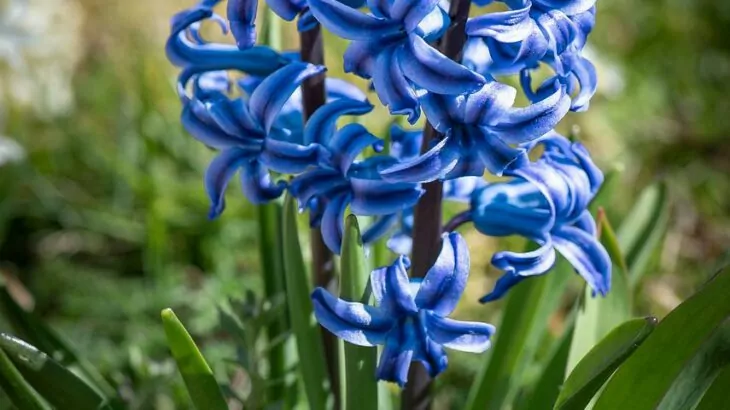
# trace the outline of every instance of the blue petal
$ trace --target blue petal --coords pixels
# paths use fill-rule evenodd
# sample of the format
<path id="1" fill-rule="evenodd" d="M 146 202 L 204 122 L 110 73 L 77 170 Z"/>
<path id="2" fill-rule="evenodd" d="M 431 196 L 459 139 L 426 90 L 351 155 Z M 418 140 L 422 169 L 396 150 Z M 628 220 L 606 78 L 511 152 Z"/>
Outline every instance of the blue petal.
<path id="1" fill-rule="evenodd" d="M 382 103 L 388 107 L 391 113 L 396 114 L 404 114 L 408 116 L 408 120 L 412 125 L 416 122 L 420 115 L 420 107 L 415 93 L 411 85 L 404 76 L 404 72 L 398 64 L 395 55 L 402 46 L 388 48 L 380 52 L 375 60 L 372 74 L 373 78 L 373 85 Z"/>
<path id="2" fill-rule="evenodd" d="M 249 151 L 237 148 L 230 148 L 223 151 L 211 162 L 206 171 L 204 180 L 205 184 L 205 189 L 211 203 L 209 217 L 212 219 L 221 214 L 225 206 L 225 199 L 224 201 L 225 190 L 229 181 L 238 170 L 242 166 L 247 162 L 252 160 L 255 154 L 253 154 Z"/>
<path id="3" fill-rule="evenodd" d="M 447 174 L 456 166 L 461 155 L 460 147 L 452 136 L 446 136 L 427 152 L 417 158 L 397 164 L 382 170 L 380 173 L 384 180 L 395 182 L 429 182 L 443 177 Z"/>
<path id="4" fill-rule="evenodd" d="M 196 107 L 207 115 L 209 120 L 213 121 L 203 104 L 196 100 L 191 100 L 184 105 L 181 116 L 181 122 L 186 131 L 191 134 L 194 138 L 211 147 L 221 149 L 238 146 L 244 146 L 249 149 L 260 149 L 261 145 L 260 141 L 254 141 L 248 138 L 244 139 L 227 133 L 216 124 L 205 121 L 196 114 Z"/>
<path id="5" fill-rule="evenodd" d="M 250 161 L 242 165 L 240 176 L 243 192 L 252 204 L 256 205 L 266 203 L 281 196 L 286 187 L 286 183 L 282 181 L 275 183 L 271 180 L 268 170 L 257 161 Z"/>
<path id="6" fill-rule="evenodd" d="M 508 145 L 499 137 L 490 133 L 489 129 L 485 127 L 471 127 L 468 135 L 473 149 L 482 161 L 486 169 L 494 175 L 500 176 L 507 171 L 513 169 L 517 169 L 525 166 L 530 162 L 524 149 L 518 148 L 514 148 Z"/>
<path id="7" fill-rule="evenodd" d="M 319 163 L 324 155 L 322 147 L 316 144 L 312 144 L 305 146 L 293 143 L 267 138 L 264 145 L 264 149 L 261 153 L 259 160 L 269 168 L 277 172 L 289 174 L 296 174 L 302 172 L 308 167 Z"/>
<path id="8" fill-rule="evenodd" d="M 565 257 L 593 290 L 593 294 L 599 294 L 604 296 L 609 292 L 611 284 L 611 260 L 605 249 L 596 238 L 578 228 L 567 226 L 561 226 L 551 231 L 555 248 Z"/>
<path id="9" fill-rule="evenodd" d="M 463 104 L 463 122 L 466 124 L 474 124 L 488 126 L 495 125 L 514 103 L 517 91 L 512 87 L 496 81 L 490 81 L 475 93 L 467 95 Z"/>
<path id="10" fill-rule="evenodd" d="M 412 249 L 412 243 L 413 241 L 410 235 L 402 232 L 394 235 L 387 240 L 386 246 L 393 252 L 397 254 L 410 254 Z"/>
<path id="11" fill-rule="evenodd" d="M 344 216 L 347 206 L 351 199 L 350 194 L 342 194 L 335 197 L 328 198 L 322 218 L 321 225 L 322 236 L 325 243 L 330 250 L 336 254 L 340 254 L 342 242 L 344 223 Z"/>
<path id="12" fill-rule="evenodd" d="M 326 104 L 317 109 L 307 122 L 304 131 L 304 142 L 309 144 L 316 143 L 324 145 L 328 145 L 335 132 L 337 122 L 342 115 L 360 115 L 372 111 L 373 107 L 369 102 L 358 101 L 349 99 L 339 99 Z"/>
<path id="13" fill-rule="evenodd" d="M 572 224 L 579 229 L 583 230 L 591 236 L 596 236 L 596 222 L 591 214 L 588 210 L 585 210 L 576 221 Z"/>
<path id="14" fill-rule="evenodd" d="M 411 159 L 419 155 L 421 147 L 423 134 L 423 130 L 405 130 L 398 125 L 392 124 L 390 130 L 390 136 L 391 146 L 389 151 L 390 155 L 399 160 Z"/>
<path id="15" fill-rule="evenodd" d="M 545 237 L 555 222 L 555 211 L 545 195 L 537 186 L 530 182 L 518 180 L 507 183 L 498 183 L 490 184 L 476 191 L 472 197 L 471 208 L 472 219 L 475 227 L 479 232 L 489 236 L 507 236 L 517 234 L 529 237 Z"/>
<path id="16" fill-rule="evenodd" d="M 553 244 L 549 238 L 538 240 L 543 243 L 539 249 L 533 251 L 524 253 L 504 252 L 500 252 L 494 255 L 492 259 L 492 265 L 505 272 L 496 282 L 493 291 L 480 299 L 480 303 L 486 303 L 497 300 L 504 296 L 511 288 L 523 280 L 531 276 L 540 275 L 548 271 L 555 264 L 555 255 Z"/>
<path id="17" fill-rule="evenodd" d="M 319 168 L 315 168 L 292 179 L 289 185 L 289 189 L 293 196 L 295 196 L 302 206 L 308 204 L 313 197 L 327 194 L 329 196 L 349 188 L 349 183 L 338 171 L 329 169 Z"/>
<path id="18" fill-rule="evenodd" d="M 379 363 L 376 372 L 376 379 L 395 383 L 402 387 L 406 384 L 411 361 L 413 359 L 415 344 L 415 332 L 412 325 L 408 326 L 399 326 L 393 329 L 387 338 L 385 346 L 380 356 Z"/>
<path id="19" fill-rule="evenodd" d="M 527 142 L 541 136 L 554 128 L 570 109 L 570 98 L 565 91 L 564 87 L 558 87 L 556 91 L 551 95 L 543 100 L 523 108 L 513 109 L 509 111 L 502 117 L 502 121 L 493 128 L 496 133 L 506 142 L 512 144 Z"/>
<path id="20" fill-rule="evenodd" d="M 395 20 L 400 20 L 404 22 L 406 31 L 408 32 L 412 32 L 420 22 L 438 6 L 439 0 L 394 0 L 392 7 L 390 10 L 390 17 Z"/>
<path id="21" fill-rule="evenodd" d="M 333 154 L 335 163 L 342 173 L 346 174 L 355 159 L 366 147 L 378 144 L 381 140 L 369 133 L 365 127 L 356 123 L 352 123 L 343 127 L 335 133 L 330 142 L 329 147 Z"/>
<path id="22" fill-rule="evenodd" d="M 443 196 L 445 200 L 468 203 L 470 201 L 471 197 L 475 190 L 487 184 L 481 176 L 466 176 L 444 181 L 443 188 L 444 192 Z"/>
<path id="23" fill-rule="evenodd" d="M 325 68 L 321 66 L 317 66 L 310 64 L 293 62 L 270 75 L 257 87 L 251 96 L 249 103 L 250 110 L 253 117 L 267 133 L 268 133 L 281 108 L 305 79 L 324 72 Z"/>
<path id="24" fill-rule="evenodd" d="M 571 108 L 572 111 L 580 112 L 588 109 L 590 101 L 597 89 L 597 74 L 594 65 L 587 59 L 580 57 L 576 57 L 577 61 L 574 62 L 572 73 L 580 85 L 580 91 L 577 96 L 573 98 Z"/>
<path id="25" fill-rule="evenodd" d="M 256 31 L 255 22 L 258 2 L 255 0 L 228 0 L 227 9 L 227 15 L 231 30 L 236 40 L 236 43 L 239 49 L 246 49 L 252 47 L 256 41 Z"/>
<path id="26" fill-rule="evenodd" d="M 465 29 L 468 36 L 488 37 L 492 38 L 501 43 L 513 43 L 522 41 L 528 37 L 532 32 L 535 24 L 529 15 L 530 9 L 529 1 L 526 6 L 518 9 L 501 12 L 488 13 L 475 18 L 469 19 L 466 24 Z"/>
<path id="27" fill-rule="evenodd" d="M 365 14 L 357 10 L 343 4 L 335 0 L 308 0 L 309 7 L 314 15 L 321 24 L 330 31 L 339 37 L 354 40 L 372 40 L 390 35 L 397 34 L 401 29 L 402 23 L 395 20 L 379 18 L 372 15 Z"/>
<path id="28" fill-rule="evenodd" d="M 357 178 L 351 178 L 351 184 L 353 195 L 353 199 L 351 205 L 352 212 L 358 215 L 382 215 L 394 213 L 413 206 L 417 203 L 424 191 L 415 184 L 391 183 L 380 180 L 361 179 Z"/>
<path id="29" fill-rule="evenodd" d="M 597 193 L 604 181 L 604 176 L 602 172 L 595 164 L 592 160 L 589 153 L 581 143 L 574 143 L 571 148 L 578 160 L 589 181 L 591 196 L 595 195 Z"/>
<path id="30" fill-rule="evenodd" d="M 301 12 L 300 16 L 297 20 L 297 28 L 298 32 L 303 33 L 313 29 L 319 26 L 319 22 L 308 7 Z"/>
<path id="31" fill-rule="evenodd" d="M 418 308 L 410 291 L 410 282 L 406 271 L 410 266 L 410 262 L 405 256 L 399 256 L 393 264 L 387 267 L 377 269 L 372 272 L 370 276 L 370 280 L 373 296 L 377 303 L 384 312 L 390 312 L 392 316 L 408 313 L 418 313 Z"/>
<path id="32" fill-rule="evenodd" d="M 377 308 L 359 303 L 348 302 L 333 296 L 323 288 L 316 288 L 311 295 L 313 303 L 315 317 L 320 324 L 338 337 L 350 343 L 362 346 L 372 346 L 384 344 L 388 332 L 394 324 L 394 320 Z"/>
<path id="33" fill-rule="evenodd" d="M 338 99 L 347 99 L 360 101 L 365 105 L 373 106 L 367 101 L 367 97 L 361 89 L 345 80 L 334 78 L 327 78 L 325 81 L 325 87 L 326 89 L 328 102 Z"/>
<path id="34" fill-rule="evenodd" d="M 572 15 L 587 11 L 588 10 L 595 6 L 596 0 L 533 0 L 535 5 L 545 10 L 559 10 L 568 15 Z"/>
<path id="35" fill-rule="evenodd" d="M 419 97 L 419 101 L 422 107 L 428 121 L 434 129 L 443 134 L 447 134 L 451 129 L 455 127 L 457 122 L 462 122 L 463 116 L 454 115 L 450 110 L 450 106 L 453 105 L 452 100 L 457 99 L 463 99 L 463 96 L 448 96 L 427 92 Z"/>
<path id="36" fill-rule="evenodd" d="M 287 21 L 292 21 L 302 9 L 303 6 L 294 1 L 288 0 L 266 0 L 266 4 L 271 8 L 271 10 L 283 19 Z"/>
<path id="37" fill-rule="evenodd" d="M 425 319 L 425 324 L 429 338 L 435 342 L 445 347 L 465 352 L 476 353 L 481 353 L 487 350 L 491 345 L 490 338 L 494 334 L 495 330 L 494 326 L 484 323 L 459 321 L 438 316 L 430 312 L 426 312 Z"/>
<path id="38" fill-rule="evenodd" d="M 345 73 L 353 73 L 363 78 L 368 79 L 372 77 L 374 63 L 377 56 L 382 50 L 386 49 L 387 46 L 381 42 L 359 41 L 352 41 L 345 51 L 343 57 L 343 69 Z"/>
<path id="39" fill-rule="evenodd" d="M 430 377 L 434 378 L 444 371 L 448 364 L 448 358 L 442 346 L 429 338 L 425 326 L 423 316 L 419 318 L 420 326 L 418 330 L 417 343 L 417 347 L 414 351 L 414 355 L 413 360 L 421 362 L 424 366 Z M 423 314 L 428 313 L 424 310 Z"/>
<path id="40" fill-rule="evenodd" d="M 465 240 L 457 233 L 444 233 L 442 237 L 442 248 L 436 262 L 428 271 L 421 284 L 415 299 L 417 306 L 421 309 L 430 310 L 440 316 L 447 316 L 454 310 L 466 286 L 470 265 L 469 253 Z"/>
<path id="41" fill-rule="evenodd" d="M 384 236 L 398 220 L 398 215 L 394 213 L 394 214 L 385 215 L 377 217 L 375 221 L 362 233 L 362 241 L 366 244 L 374 242 Z"/>
<path id="42" fill-rule="evenodd" d="M 476 91 L 484 85 L 486 81 L 483 76 L 472 71 L 448 58 L 432 47 L 420 37 L 413 34 L 409 36 L 408 47 L 400 48 L 398 52 L 398 62 L 405 76 L 416 85 L 434 93 L 451 95 L 468 93 Z"/>
<path id="43" fill-rule="evenodd" d="M 254 122 L 243 99 L 239 98 L 232 101 L 227 98 L 212 102 L 209 106 L 208 112 L 212 120 L 226 133 L 247 139 L 246 137 L 257 138 L 262 136 L 261 131 Z"/>

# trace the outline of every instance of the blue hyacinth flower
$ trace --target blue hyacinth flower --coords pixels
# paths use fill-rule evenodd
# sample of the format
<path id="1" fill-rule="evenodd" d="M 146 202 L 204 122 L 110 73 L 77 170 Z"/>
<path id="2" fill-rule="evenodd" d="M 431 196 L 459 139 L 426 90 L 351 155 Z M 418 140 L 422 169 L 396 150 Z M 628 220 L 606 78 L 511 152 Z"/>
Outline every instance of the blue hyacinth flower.
<path id="1" fill-rule="evenodd" d="M 517 92 L 513 88 L 495 81 L 490 81 L 478 91 L 469 95 L 453 96 L 426 94 L 420 98 L 429 123 L 444 136 L 426 153 L 409 161 L 405 161 L 380 172 L 386 180 L 407 182 L 426 182 L 438 179 L 450 179 L 467 176 L 481 176 L 486 171 L 499 176 L 509 169 L 515 169 L 525 165 L 528 161 L 525 149 L 518 146 L 537 139 L 552 129 L 562 118 L 569 109 L 570 100 L 558 84 L 549 95 L 541 96 L 541 100 L 526 107 L 512 107 Z"/>
<path id="2" fill-rule="evenodd" d="M 269 170 L 281 173 L 298 173 L 321 161 L 327 154 L 318 144 L 302 144 L 303 132 L 281 127 L 277 120 L 282 107 L 305 79 L 324 72 L 324 67 L 295 62 L 284 67 L 269 76 L 256 88 L 248 99 L 241 97 L 232 100 L 215 88 L 204 89 L 204 99 L 199 99 L 201 86 L 197 85 L 198 94 L 194 93 L 192 98 L 183 94 L 182 124 L 191 135 L 208 146 L 220 150 L 219 155 L 210 163 L 205 176 L 205 187 L 212 204 L 210 214 L 211 218 L 218 216 L 224 209 L 224 193 L 229 180 L 240 170 L 244 195 L 254 204 L 264 203 L 279 196 L 285 188 L 285 182 L 273 182 Z"/>
<path id="3" fill-rule="evenodd" d="M 211 19 L 219 25 L 225 34 L 227 31 L 227 26 L 224 19 L 213 12 L 213 8 L 220 0 L 204 0 L 193 7 L 176 14 L 171 21 L 171 33 L 166 44 L 166 54 L 171 63 L 184 69 L 181 75 L 181 83 L 185 83 L 193 76 L 203 72 L 219 70 L 238 70 L 252 75 L 265 76 L 288 64 L 289 60 L 268 47 L 255 47 L 245 50 L 240 50 L 234 46 L 226 44 L 208 42 L 203 39 L 199 31 L 201 22 L 207 19 Z"/>
<path id="4" fill-rule="evenodd" d="M 536 163 L 509 172 L 514 177 L 511 181 L 489 184 L 474 192 L 471 203 L 471 217 L 477 230 L 486 235 L 493 236 L 521 235 L 540 245 L 537 250 L 525 253 L 499 252 L 492 257 L 492 265 L 506 272 L 497 282 L 493 291 L 481 299 L 482 303 L 500 299 L 513 286 L 526 278 L 547 272 L 555 263 L 555 249 L 565 257 L 593 290 L 594 294 L 606 295 L 610 289 L 611 279 L 611 261 L 606 251 L 595 235 L 595 222 L 587 208 L 603 181 L 603 175 L 593 162 L 584 147 L 579 143 L 571 143 L 562 136 L 552 133 L 540 140 L 546 150 Z"/>
<path id="5" fill-rule="evenodd" d="M 408 259 L 401 255 L 391 266 L 377 269 L 371 273 L 370 284 L 377 307 L 338 299 L 323 288 L 317 288 L 312 294 L 315 316 L 321 325 L 345 341 L 362 346 L 383 346 L 376 375 L 377 379 L 396 383 L 402 387 L 406 384 L 411 361 L 421 361 L 433 378 L 446 368 L 448 361 L 444 347 L 467 352 L 481 353 L 489 348 L 494 326 L 485 323 L 460 321 L 447 318 L 456 306 L 466 286 L 469 270 L 469 255 L 465 241 L 458 233 L 444 234 L 442 249 L 436 262 L 423 279 L 409 279 L 406 272 L 410 265 Z"/>
<path id="6" fill-rule="evenodd" d="M 328 159 L 320 161 L 320 166 L 309 170 L 295 177 L 290 183 L 290 192 L 298 199 L 301 209 L 309 208 L 311 226 L 320 226 L 325 244 L 334 252 L 340 254 L 345 211 L 348 206 L 354 215 L 379 217 L 363 234 L 363 240 L 367 243 L 383 235 L 396 220 L 398 212 L 415 205 L 423 192 L 417 183 L 392 183 L 382 180 L 377 169 L 391 165 L 398 159 L 383 154 L 360 161 L 355 160 L 367 146 L 381 151 L 384 142 L 368 132 L 361 124 L 350 124 L 336 130 L 336 122 L 342 115 L 362 115 L 372 110 L 372 106 L 365 102 L 341 99 L 322 106 L 314 113 L 305 126 L 304 139 L 306 143 L 319 145 L 328 152 Z"/>
<path id="7" fill-rule="evenodd" d="M 511 10 L 487 14 L 467 21 L 466 31 L 469 37 L 464 52 L 464 65 L 484 75 L 504 75 L 521 73 L 523 88 L 534 103 L 544 93 L 540 90 L 545 87 L 552 88 L 557 81 L 563 85 L 568 95 L 574 95 L 570 108 L 574 111 L 586 110 L 590 99 L 596 91 L 597 83 L 595 69 L 591 62 L 581 56 L 581 52 L 595 23 L 595 0 L 536 1 L 514 0 L 505 2 Z M 539 68 L 541 63 L 551 67 L 555 74 L 534 92 L 529 80 L 530 71 Z"/>
<path id="8" fill-rule="evenodd" d="M 412 124 L 418 119 L 420 112 L 417 94 L 426 91 L 439 94 L 457 95 L 477 91 L 485 82 L 484 77 L 449 59 L 428 44 L 440 37 L 449 24 L 449 17 L 439 6 L 437 0 L 402 0 L 388 1 L 368 0 L 370 13 L 366 14 L 333 0 L 309 0 L 309 6 L 317 20 L 326 28 L 342 38 L 353 40 L 344 55 L 344 70 L 368 79 L 372 78 L 374 88 L 381 102 L 389 108 L 392 114 L 406 114 Z"/>

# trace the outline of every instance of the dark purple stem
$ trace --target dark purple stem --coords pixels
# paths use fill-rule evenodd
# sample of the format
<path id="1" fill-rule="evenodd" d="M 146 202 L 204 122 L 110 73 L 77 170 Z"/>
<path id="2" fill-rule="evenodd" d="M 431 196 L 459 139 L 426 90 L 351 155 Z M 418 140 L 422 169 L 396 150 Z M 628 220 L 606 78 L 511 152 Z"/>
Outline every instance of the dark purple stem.
<path id="1" fill-rule="evenodd" d="M 312 260 L 312 279 L 315 287 L 321 287 L 332 290 L 334 279 L 334 260 L 333 255 L 324 242 L 319 228 L 313 228 L 310 233 L 310 237 Z M 340 393 L 338 364 L 339 358 L 337 339 L 332 333 L 320 326 L 331 389 L 333 393 L 335 410 L 340 409 Z M 321 74 L 305 80 L 301 88 L 305 123 L 319 107 L 325 104 L 326 99 L 325 82 L 325 75 Z M 324 55 L 323 44 L 320 25 L 316 26 L 308 31 L 300 33 L 301 53 L 302 61 L 318 65 L 324 65 Z"/>
<path id="2" fill-rule="evenodd" d="M 434 263 L 440 251 L 441 246 L 442 204 L 443 189 L 440 180 L 424 184 L 425 193 L 416 206 L 414 216 L 412 264 L 411 275 L 417 278 L 422 278 Z M 470 5 L 470 0 L 451 0 L 449 14 L 451 18 L 451 25 L 437 46 L 443 54 L 452 60 L 460 61 L 462 50 L 466 40 L 464 27 L 468 17 Z M 407 383 L 402 393 L 401 400 L 401 410 L 426 410 L 431 408 L 432 401 L 430 396 L 431 378 L 423 365 L 415 361 L 410 368 Z M 425 152 L 430 148 L 432 141 L 437 140 L 443 137 L 428 123 L 425 128 L 421 152 Z"/>
<path id="3" fill-rule="evenodd" d="M 460 213 L 451 218 L 444 226 L 443 231 L 444 233 L 448 232 L 452 232 L 459 228 L 460 226 L 464 224 L 472 221 L 471 212 L 472 211 L 468 210 Z"/>

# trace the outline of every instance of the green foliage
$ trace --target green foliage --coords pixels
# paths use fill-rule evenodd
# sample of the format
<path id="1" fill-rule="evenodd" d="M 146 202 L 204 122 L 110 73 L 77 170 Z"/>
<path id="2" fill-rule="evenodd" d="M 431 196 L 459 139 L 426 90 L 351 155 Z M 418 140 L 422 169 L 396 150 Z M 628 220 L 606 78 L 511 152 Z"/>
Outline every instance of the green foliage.
<path id="1" fill-rule="evenodd" d="M 660 322 L 654 332 L 618 370 L 605 387 L 595 406 L 596 410 L 627 408 L 639 410 L 660 408 L 665 409 L 692 408 L 724 365 L 730 360 L 730 342 L 728 328 L 730 321 L 730 300 L 727 296 L 730 291 L 730 268 L 725 268 L 716 275 L 696 294 L 683 303 Z"/>
<path id="2" fill-rule="evenodd" d="M 580 410 L 585 409 L 595 394 L 618 366 L 632 354 L 654 329 L 657 322 L 656 318 L 651 317 L 644 319 L 635 319 L 624 323 L 612 330 L 609 334 L 593 347 L 575 367 L 566 380 L 555 403 L 555 409 L 567 410 L 571 409 Z"/>
<path id="3" fill-rule="evenodd" d="M 346 410 L 363 410 L 378 409 L 378 391 L 375 377 L 377 354 L 377 349 L 373 347 L 356 346 L 345 342 L 344 347 L 345 389 L 344 401 Z M 341 260 L 341 278 L 340 295 L 344 300 L 368 302 L 369 272 L 366 261 L 357 218 L 352 214 L 346 218 Z"/>
<path id="4" fill-rule="evenodd" d="M 101 395 L 84 381 L 50 357 L 33 346 L 21 340 L 6 334 L 0 334 L 0 347 L 16 366 L 26 381 L 45 399 L 56 408 L 70 408 L 82 410 L 111 409 L 108 404 L 108 399 Z"/>
<path id="5" fill-rule="evenodd" d="M 37 392 L 33 389 L 23 377 L 4 351 L 0 349 L 0 385 L 5 394 L 9 397 L 12 403 L 19 408 L 31 410 L 45 410 L 50 408 L 40 397 Z"/>
<path id="6" fill-rule="evenodd" d="M 164 309 L 161 314 L 164 329 L 168 341 L 168 345 L 177 364 L 178 369 L 184 380 L 193 403 L 198 410 L 224 410 L 228 407 L 211 369 L 198 349 L 190 335 L 171 309 Z"/>
<path id="7" fill-rule="evenodd" d="M 313 409 L 324 409 L 328 398 L 326 389 L 327 381 L 324 356 L 318 324 L 314 321 L 312 303 L 310 298 L 311 288 L 307 280 L 308 276 L 306 270 L 299 241 L 296 217 L 296 207 L 295 200 L 287 194 L 284 205 L 282 227 L 285 279 L 286 277 L 287 304 L 293 333 L 296 339 L 297 350 L 299 361 L 299 371 L 309 405 Z"/>

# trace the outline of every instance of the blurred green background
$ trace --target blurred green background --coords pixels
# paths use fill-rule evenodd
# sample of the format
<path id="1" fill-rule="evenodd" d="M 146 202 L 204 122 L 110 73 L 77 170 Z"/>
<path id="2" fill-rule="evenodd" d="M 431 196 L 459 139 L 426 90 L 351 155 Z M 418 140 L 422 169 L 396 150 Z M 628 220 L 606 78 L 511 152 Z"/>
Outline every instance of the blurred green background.
<path id="1" fill-rule="evenodd" d="M 194 0 L 119 1 L 89 0 L 30 0 L 16 13 L 7 0 L 0 1 L 0 244 L 0 270 L 6 285 L 23 305 L 33 308 L 124 390 L 134 408 L 186 408 L 187 399 L 164 342 L 158 314 L 164 307 L 174 307 L 199 342 L 221 381 L 231 374 L 223 359 L 235 356 L 231 340 L 219 331 L 217 305 L 250 290 L 260 291 L 255 212 L 238 192 L 229 191 L 227 212 L 217 221 L 209 221 L 201 174 L 213 153 L 184 133 L 179 123 L 180 105 L 174 90 L 175 70 L 165 59 L 164 46 L 171 14 L 191 5 Z M 569 115 L 562 127 L 580 126 L 580 136 L 604 169 L 621 169 L 620 182 L 607 210 L 615 226 L 643 188 L 660 178 L 670 186 L 671 212 L 667 233 L 640 290 L 640 310 L 662 316 L 694 291 L 721 257 L 730 240 L 730 98 L 730 3 L 707 0 L 599 0 L 598 23 L 586 51 L 598 67 L 601 85 L 588 113 Z M 484 308 L 473 302 L 492 286 L 499 273 L 487 265 L 492 252 L 507 245 L 466 230 L 473 257 L 472 284 L 458 316 L 499 322 L 499 304 Z M 465 392 L 479 361 L 468 355 L 453 355 L 452 365 L 439 383 L 439 401 L 445 403 Z M 344 44 L 327 37 L 326 53 L 335 73 Z M 388 125 L 381 108 L 364 121 L 379 136 Z M 581 286 L 577 278 L 565 296 L 576 295 Z M 560 332 L 560 316 L 550 326 L 556 334 Z M 296 46 L 295 37 L 287 35 L 288 44 Z"/>

